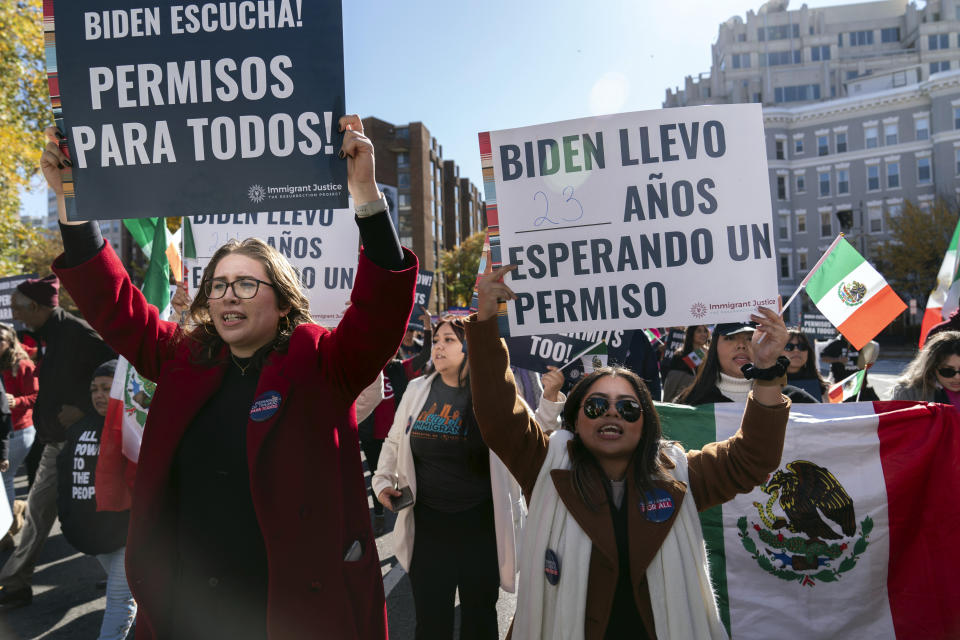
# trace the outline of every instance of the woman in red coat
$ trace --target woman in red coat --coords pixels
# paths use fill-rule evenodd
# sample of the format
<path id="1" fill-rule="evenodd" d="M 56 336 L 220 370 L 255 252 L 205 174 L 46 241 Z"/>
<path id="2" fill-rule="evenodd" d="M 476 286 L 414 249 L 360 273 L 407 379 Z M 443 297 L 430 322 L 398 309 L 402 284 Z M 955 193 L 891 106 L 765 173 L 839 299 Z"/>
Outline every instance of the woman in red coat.
<path id="1" fill-rule="evenodd" d="M 55 261 L 55 270 L 92 326 L 145 377 L 158 383 L 144 431 L 134 492 L 126 559 L 129 584 L 138 604 L 137 637 L 189 640 L 193 638 L 272 639 L 326 637 L 342 639 L 386 638 L 386 611 L 379 564 L 368 512 L 357 438 L 354 399 L 376 376 L 399 346 L 411 309 L 417 268 L 416 257 L 401 249 L 375 181 L 373 148 L 357 115 L 340 119 L 351 193 L 364 246 L 349 307 L 337 329 L 330 331 L 313 324 L 294 269 L 276 251 L 258 239 L 224 245 L 212 257 L 190 312 L 197 327 L 186 334 L 174 323 L 162 321 L 130 281 L 124 269 L 94 223 L 67 223 L 61 206 L 61 227 L 66 252 Z M 64 204 L 59 170 L 67 160 L 51 142 L 41 162 L 45 177 Z"/>

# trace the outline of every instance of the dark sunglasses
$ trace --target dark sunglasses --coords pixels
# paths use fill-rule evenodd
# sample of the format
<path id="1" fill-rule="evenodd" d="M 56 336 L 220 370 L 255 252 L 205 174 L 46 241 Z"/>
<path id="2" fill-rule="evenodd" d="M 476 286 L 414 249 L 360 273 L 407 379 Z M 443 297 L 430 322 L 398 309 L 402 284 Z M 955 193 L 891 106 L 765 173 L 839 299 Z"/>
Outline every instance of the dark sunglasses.
<path id="1" fill-rule="evenodd" d="M 959 374 L 960 374 L 960 370 L 955 369 L 951 367 L 943 367 L 937 369 L 937 373 L 941 376 L 945 378 L 952 378 Z"/>
<path id="2" fill-rule="evenodd" d="M 810 348 L 806 344 L 798 343 L 788 343 L 784 346 L 784 350 L 788 352 L 792 351 L 796 349 L 800 351 L 806 351 Z"/>
<path id="3" fill-rule="evenodd" d="M 640 403 L 635 400 L 629 399 L 621 399 L 614 402 L 614 407 L 621 417 L 628 422 L 635 422 L 641 418 L 643 412 Z M 584 401 L 583 406 L 584 414 L 591 419 L 596 419 L 606 414 L 609 408 L 610 404 L 609 400 L 605 397 L 599 396 L 592 396 Z"/>

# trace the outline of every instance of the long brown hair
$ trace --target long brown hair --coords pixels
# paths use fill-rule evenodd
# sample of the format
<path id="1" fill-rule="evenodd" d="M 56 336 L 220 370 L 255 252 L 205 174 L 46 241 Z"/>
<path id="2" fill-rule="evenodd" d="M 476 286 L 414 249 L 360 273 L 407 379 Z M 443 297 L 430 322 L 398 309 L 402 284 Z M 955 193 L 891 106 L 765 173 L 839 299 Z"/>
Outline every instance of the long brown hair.
<path id="1" fill-rule="evenodd" d="M 294 330 L 299 324 L 313 324 L 309 309 L 309 301 L 300 289 L 298 276 L 294 268 L 277 250 L 258 238 L 250 238 L 242 241 L 231 240 L 217 250 L 204 270 L 200 286 L 189 310 L 196 327 L 189 333 L 189 337 L 199 344 L 199 364 L 208 364 L 214 361 L 225 343 L 216 330 L 209 313 L 209 303 L 203 283 L 213 279 L 218 264 L 225 256 L 236 253 L 257 260 L 264 266 L 277 299 L 278 308 L 290 307 L 285 320 L 281 320 L 276 337 L 272 343 L 257 354 L 263 358 L 271 351 L 285 351 Z"/>
<path id="2" fill-rule="evenodd" d="M 9 371 L 16 376 L 17 366 L 21 360 L 27 360 L 31 362 L 27 353 L 19 341 L 15 330 L 9 325 L 0 323 L 0 339 L 5 339 L 9 346 L 7 350 L 0 355 L 0 371 L 5 370 Z"/>
<path id="3" fill-rule="evenodd" d="M 600 491 L 610 491 L 610 483 L 593 454 L 585 446 L 575 430 L 581 406 L 589 390 L 597 380 L 609 376 L 624 378 L 633 389 L 642 407 L 643 425 L 640 441 L 633 453 L 631 461 L 634 467 L 634 483 L 642 496 L 653 490 L 657 481 L 667 481 L 671 479 L 660 455 L 661 448 L 665 443 L 662 438 L 662 428 L 649 391 L 643 380 L 631 370 L 623 367 L 601 367 L 584 377 L 574 386 L 566 400 L 562 413 L 563 428 L 575 433 L 571 453 L 571 469 L 574 486 L 581 499 L 593 509 L 599 508 L 597 497 Z"/>
<path id="4" fill-rule="evenodd" d="M 821 393 L 826 392 L 827 384 L 823 379 L 816 365 L 816 354 L 813 346 L 804 332 L 798 328 L 793 328 L 788 331 L 788 344 L 791 338 L 796 338 L 799 344 L 805 345 L 807 350 L 808 356 L 806 362 L 797 373 L 787 375 L 797 379 L 815 379 L 820 383 Z"/>
<path id="5" fill-rule="evenodd" d="M 944 331 L 936 334 L 927 340 L 923 347 L 908 365 L 897 382 L 902 385 L 918 389 L 924 398 L 933 394 L 939 385 L 936 376 L 936 369 L 942 365 L 946 359 L 953 355 L 960 355 L 960 332 L 954 331 Z"/>

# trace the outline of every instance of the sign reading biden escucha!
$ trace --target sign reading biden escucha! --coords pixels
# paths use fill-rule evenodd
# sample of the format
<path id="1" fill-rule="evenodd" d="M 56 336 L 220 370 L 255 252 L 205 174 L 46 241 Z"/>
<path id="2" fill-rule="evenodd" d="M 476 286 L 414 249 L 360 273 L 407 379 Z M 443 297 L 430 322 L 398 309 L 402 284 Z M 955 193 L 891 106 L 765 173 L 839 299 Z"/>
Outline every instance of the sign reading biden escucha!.
<path id="1" fill-rule="evenodd" d="M 344 88 L 341 1 L 337 0 L 271 0 L 189 3 L 158 1 L 142 8 L 128 2 L 55 0 L 45 4 L 48 75 L 54 112 L 67 143 L 73 165 L 73 200 L 67 214 L 73 219 L 111 219 L 153 216 L 208 215 L 247 210 L 339 209 L 347 206 L 346 163 L 338 157 L 341 140 L 337 121 L 344 111 Z"/>
<path id="2" fill-rule="evenodd" d="M 759 305 L 776 307 L 778 290 L 773 228 L 761 106 L 745 105 L 678 108 L 596 117 L 479 134 L 489 223 L 499 230 L 500 262 L 519 265 L 505 280 L 518 297 L 507 305 L 510 335 L 523 335 L 743 321 Z"/>

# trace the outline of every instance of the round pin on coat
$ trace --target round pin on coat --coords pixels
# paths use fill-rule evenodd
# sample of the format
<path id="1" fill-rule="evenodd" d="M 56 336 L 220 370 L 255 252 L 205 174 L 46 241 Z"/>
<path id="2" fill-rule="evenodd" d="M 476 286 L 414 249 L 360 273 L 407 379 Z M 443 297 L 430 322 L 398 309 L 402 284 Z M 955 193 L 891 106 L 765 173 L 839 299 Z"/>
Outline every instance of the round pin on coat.
<path id="1" fill-rule="evenodd" d="M 280 408 L 282 400 L 281 393 L 274 391 L 266 391 L 255 399 L 251 407 L 250 414 L 250 419 L 254 421 L 261 422 L 268 420 L 274 416 Z"/>
<path id="2" fill-rule="evenodd" d="M 665 490 L 661 488 L 656 488 L 638 501 L 638 508 L 647 520 L 652 522 L 659 523 L 669 520 L 675 510 L 675 506 L 672 496 Z"/>
<path id="3" fill-rule="evenodd" d="M 560 579 L 560 562 L 558 556 L 553 550 L 548 548 L 545 553 L 545 560 L 544 569 L 546 580 L 552 585 L 557 585 Z"/>

